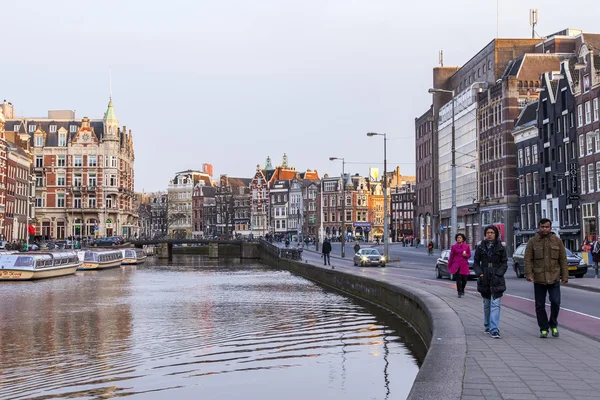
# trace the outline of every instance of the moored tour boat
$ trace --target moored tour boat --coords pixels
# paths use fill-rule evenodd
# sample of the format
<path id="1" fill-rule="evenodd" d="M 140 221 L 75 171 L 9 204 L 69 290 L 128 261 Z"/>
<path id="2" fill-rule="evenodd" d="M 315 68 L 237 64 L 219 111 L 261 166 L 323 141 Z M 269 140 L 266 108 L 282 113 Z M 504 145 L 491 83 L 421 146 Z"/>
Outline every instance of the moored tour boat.
<path id="1" fill-rule="evenodd" d="M 127 248 L 129 249 L 122 249 L 123 257 L 122 264 L 127 265 L 140 264 L 144 262 L 147 257 L 143 249 Z"/>
<path id="2" fill-rule="evenodd" d="M 6 254 L 0 254 L 0 280 L 23 280 L 38 279 L 62 276 L 72 274 L 77 270 L 81 263 L 76 253 L 71 251 L 61 251 L 59 252 L 37 252 Z"/>
<path id="3" fill-rule="evenodd" d="M 82 270 L 107 269 L 106 268 L 120 267 L 123 257 L 123 253 L 119 250 L 87 250 L 84 254 L 83 259 L 83 263 L 80 268 Z"/>

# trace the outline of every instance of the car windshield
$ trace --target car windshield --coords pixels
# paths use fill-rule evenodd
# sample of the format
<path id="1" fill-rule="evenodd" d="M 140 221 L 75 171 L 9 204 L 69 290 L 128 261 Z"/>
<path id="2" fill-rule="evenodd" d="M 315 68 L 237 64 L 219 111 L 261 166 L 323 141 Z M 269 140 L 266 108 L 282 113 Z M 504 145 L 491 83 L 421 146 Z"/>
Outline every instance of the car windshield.
<path id="1" fill-rule="evenodd" d="M 364 255 L 379 255 L 379 252 L 377 250 L 373 249 L 366 249 L 368 250 L 363 250 L 362 253 Z"/>

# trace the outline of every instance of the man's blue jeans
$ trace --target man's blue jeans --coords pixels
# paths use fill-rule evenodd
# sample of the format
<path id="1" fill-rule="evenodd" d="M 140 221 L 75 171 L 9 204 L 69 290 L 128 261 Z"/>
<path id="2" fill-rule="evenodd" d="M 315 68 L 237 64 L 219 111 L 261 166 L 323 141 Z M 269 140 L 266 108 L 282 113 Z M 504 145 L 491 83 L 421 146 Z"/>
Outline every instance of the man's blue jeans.
<path id="1" fill-rule="evenodd" d="M 489 299 L 483 298 L 484 318 L 484 325 L 487 330 L 488 328 L 490 332 L 499 332 L 498 325 L 499 325 L 501 304 L 501 298 L 494 298 L 493 296 Z"/>

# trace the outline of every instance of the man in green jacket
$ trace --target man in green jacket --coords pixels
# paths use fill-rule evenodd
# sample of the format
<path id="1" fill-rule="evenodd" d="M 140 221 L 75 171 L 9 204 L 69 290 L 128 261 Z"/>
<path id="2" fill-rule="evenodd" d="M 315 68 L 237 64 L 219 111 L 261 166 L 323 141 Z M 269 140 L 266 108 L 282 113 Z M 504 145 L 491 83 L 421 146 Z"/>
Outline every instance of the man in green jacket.
<path id="1" fill-rule="evenodd" d="M 535 306 L 537 319 L 540 330 L 540 338 L 547 338 L 549 329 L 554 337 L 559 337 L 557 317 L 559 313 L 561 297 L 559 285 L 568 283 L 568 268 L 565 248 L 562 241 L 551 232 L 551 223 L 549 219 L 544 218 L 539 221 L 539 229 L 535 236 L 527 242 L 524 258 L 525 275 L 527 280 L 534 283 Z M 550 320 L 545 309 L 546 293 L 548 293 L 551 305 Z"/>

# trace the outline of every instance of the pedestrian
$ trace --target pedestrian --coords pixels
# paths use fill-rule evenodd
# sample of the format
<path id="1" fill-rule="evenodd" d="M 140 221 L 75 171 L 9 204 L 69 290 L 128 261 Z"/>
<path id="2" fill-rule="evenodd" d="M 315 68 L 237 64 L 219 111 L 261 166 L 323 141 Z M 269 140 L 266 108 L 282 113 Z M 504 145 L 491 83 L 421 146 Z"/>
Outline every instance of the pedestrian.
<path id="1" fill-rule="evenodd" d="M 322 245 L 322 252 L 324 261 L 324 265 L 331 265 L 330 262 L 330 256 L 331 248 L 332 250 L 331 244 L 328 238 L 325 238 Z"/>
<path id="2" fill-rule="evenodd" d="M 430 241 L 428 245 L 428 255 L 432 256 L 433 254 L 433 249 L 434 245 L 432 241 Z"/>
<path id="3" fill-rule="evenodd" d="M 484 318 L 485 333 L 490 334 L 492 338 L 500 339 L 500 334 L 499 327 L 501 304 L 501 297 L 506 289 L 506 285 L 504 276 L 507 270 L 507 257 L 506 250 L 499 239 L 498 230 L 495 226 L 491 225 L 486 227 L 484 231 L 485 237 L 476 248 L 474 258 L 474 268 L 475 272 L 478 277 L 477 284 L 477 290 L 483 298 Z"/>
<path id="4" fill-rule="evenodd" d="M 355 254 L 359 252 L 360 248 L 360 246 L 358 242 L 356 241 L 354 246 L 353 249 L 355 253 Z"/>
<path id="5" fill-rule="evenodd" d="M 527 280 L 534 283 L 535 309 L 541 338 L 547 338 L 549 330 L 553 337 L 559 337 L 557 317 L 559 313 L 561 299 L 560 284 L 568 284 L 568 267 L 565 247 L 560 239 L 551 233 L 551 221 L 544 217 L 538 224 L 539 230 L 527 244 L 524 257 L 524 267 Z M 545 308 L 546 296 L 548 292 L 551 307 L 549 320 Z"/>
<path id="6" fill-rule="evenodd" d="M 595 278 L 599 278 L 600 249 L 600 234 L 598 237 L 597 235 L 597 240 L 592 248 L 592 257 L 595 267 Z"/>
<path id="7" fill-rule="evenodd" d="M 455 237 L 456 242 L 451 248 L 448 263 L 448 272 L 456 277 L 456 285 L 459 299 L 466 293 L 464 292 L 470 273 L 468 260 L 472 254 L 469 246 L 466 242 L 466 236 L 459 232 Z"/>
<path id="8" fill-rule="evenodd" d="M 416 244 L 415 247 L 418 248 L 420 247 L 420 239 L 418 238 L 415 239 Z"/>

